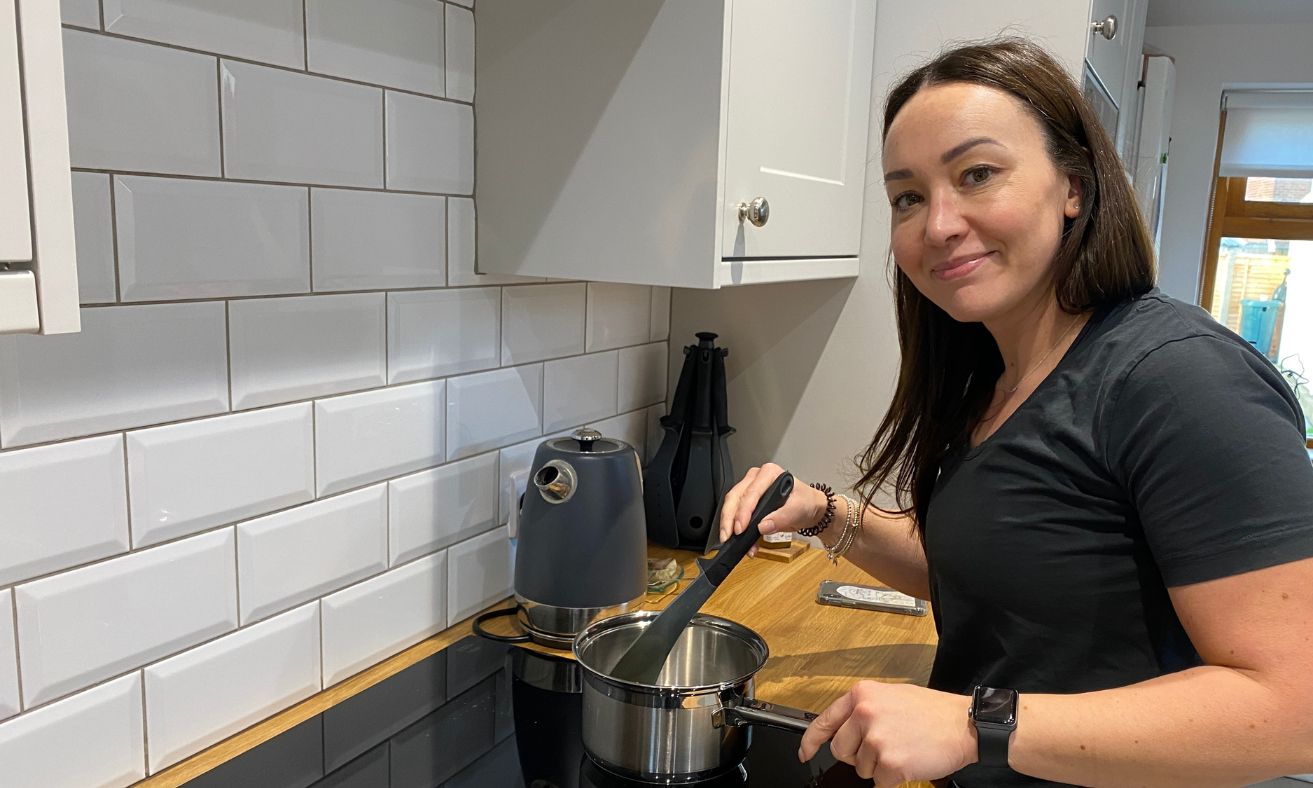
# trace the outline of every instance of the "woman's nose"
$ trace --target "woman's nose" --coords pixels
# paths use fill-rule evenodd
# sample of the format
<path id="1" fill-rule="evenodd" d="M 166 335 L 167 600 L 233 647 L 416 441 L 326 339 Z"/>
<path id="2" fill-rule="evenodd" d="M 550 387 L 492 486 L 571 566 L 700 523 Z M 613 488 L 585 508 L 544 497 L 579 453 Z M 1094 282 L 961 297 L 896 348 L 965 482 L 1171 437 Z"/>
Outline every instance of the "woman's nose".
<path id="1" fill-rule="evenodd" d="M 932 194 L 929 198 L 927 220 L 925 228 L 925 240 L 927 244 L 938 246 L 946 245 L 966 233 L 967 225 L 955 195 L 951 192 L 947 193 Z"/>

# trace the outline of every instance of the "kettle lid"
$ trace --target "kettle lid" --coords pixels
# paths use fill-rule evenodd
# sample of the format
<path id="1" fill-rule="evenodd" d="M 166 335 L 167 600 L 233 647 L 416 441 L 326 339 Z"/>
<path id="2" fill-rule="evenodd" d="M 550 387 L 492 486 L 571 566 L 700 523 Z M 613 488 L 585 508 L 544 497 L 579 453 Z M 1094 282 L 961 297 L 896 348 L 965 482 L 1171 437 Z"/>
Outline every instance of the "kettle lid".
<path id="1" fill-rule="evenodd" d="M 598 455 L 609 454 L 628 449 L 632 450 L 629 444 L 617 439 L 603 437 L 599 431 L 590 427 L 585 426 L 576 430 L 567 437 L 560 437 L 546 441 L 545 444 L 553 450 L 573 454 L 594 454 Z"/>

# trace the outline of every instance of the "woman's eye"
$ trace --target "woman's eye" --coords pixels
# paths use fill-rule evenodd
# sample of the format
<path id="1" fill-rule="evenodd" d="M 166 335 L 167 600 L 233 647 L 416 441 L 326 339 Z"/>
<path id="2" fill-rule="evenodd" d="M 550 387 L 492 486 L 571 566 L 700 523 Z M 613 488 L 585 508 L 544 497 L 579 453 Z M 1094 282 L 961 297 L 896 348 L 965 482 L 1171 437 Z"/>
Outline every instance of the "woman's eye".
<path id="1" fill-rule="evenodd" d="M 977 185 L 982 184 L 992 177 L 993 171 L 990 167 L 984 166 L 980 166 L 967 170 L 964 176 L 964 180 L 970 185 Z"/>
<path id="2" fill-rule="evenodd" d="M 918 195 L 909 192 L 905 192 L 895 197 L 890 203 L 896 210 L 903 211 L 909 210 L 919 199 Z"/>

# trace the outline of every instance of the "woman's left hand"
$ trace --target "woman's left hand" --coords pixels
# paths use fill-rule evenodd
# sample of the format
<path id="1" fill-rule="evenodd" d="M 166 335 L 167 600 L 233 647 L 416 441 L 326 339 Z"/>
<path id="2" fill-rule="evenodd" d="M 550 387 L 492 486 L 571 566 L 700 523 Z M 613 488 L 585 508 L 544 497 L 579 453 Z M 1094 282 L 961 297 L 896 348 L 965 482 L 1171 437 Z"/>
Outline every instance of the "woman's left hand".
<path id="1" fill-rule="evenodd" d="M 811 724 L 803 736 L 799 756 L 802 761 L 810 760 L 825 741 L 830 740 L 831 751 L 836 759 L 852 764 L 860 777 L 874 779 L 878 786 L 894 786 L 906 781 L 939 779 L 977 761 L 976 735 L 968 714 L 971 698 L 905 684 L 890 684 L 868 680 L 857 683 L 849 692 L 826 708 Z"/>

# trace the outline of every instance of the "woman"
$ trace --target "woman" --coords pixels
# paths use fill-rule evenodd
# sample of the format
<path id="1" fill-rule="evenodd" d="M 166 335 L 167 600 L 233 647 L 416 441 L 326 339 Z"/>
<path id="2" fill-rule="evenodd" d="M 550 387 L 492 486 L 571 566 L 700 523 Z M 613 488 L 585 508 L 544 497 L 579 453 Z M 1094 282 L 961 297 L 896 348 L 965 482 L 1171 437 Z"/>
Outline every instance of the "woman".
<path id="1" fill-rule="evenodd" d="M 1313 771 L 1313 483 L 1298 405 L 1277 372 L 1258 353 L 1203 312 L 1152 290 L 1151 247 L 1110 141 L 1065 71 L 1036 45 L 1010 39 L 952 50 L 907 76 L 890 94 L 885 108 L 883 163 L 890 204 L 902 364 L 893 403 L 861 460 L 861 504 L 801 484 L 761 531 L 822 529 L 820 539 L 886 584 L 933 602 L 940 640 L 928 688 L 863 681 L 824 711 L 804 736 L 799 756 L 808 760 L 827 738 L 834 754 L 880 784 L 951 777 L 957 786 L 1106 785 L 1243 785 L 1269 776 Z M 752 470 L 725 496 L 721 536 L 742 530 L 760 496 L 782 469 L 769 464 Z M 893 493 L 893 512 L 870 506 L 877 493 Z"/>

